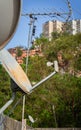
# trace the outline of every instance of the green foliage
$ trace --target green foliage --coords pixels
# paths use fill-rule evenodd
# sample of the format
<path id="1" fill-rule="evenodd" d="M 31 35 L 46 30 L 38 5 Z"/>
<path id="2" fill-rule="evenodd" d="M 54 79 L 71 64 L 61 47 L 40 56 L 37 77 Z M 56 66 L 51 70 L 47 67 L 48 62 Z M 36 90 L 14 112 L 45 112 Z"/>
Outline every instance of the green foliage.
<path id="1" fill-rule="evenodd" d="M 17 47 L 16 50 L 17 55 L 19 58 L 22 54 L 22 52 L 21 47 Z"/>
<path id="2" fill-rule="evenodd" d="M 47 67 L 46 64 L 47 60 L 43 57 L 39 57 L 37 54 L 36 56 L 32 57 L 29 58 L 28 70 L 28 74 L 29 78 L 32 82 L 35 81 L 33 82 L 38 82 L 39 81 L 45 77 L 46 77 L 46 76 L 49 72 L 50 71 Z"/>
<path id="3" fill-rule="evenodd" d="M 2 66 L 1 64 L 0 67 L 0 106 L 4 105 L 7 100 L 8 100 L 10 96 L 9 97 L 10 93 L 10 89 L 9 76 L 8 75 Z M 5 97 L 5 95 L 6 95 L 6 96 Z M 3 101 L 2 102 L 2 100 L 3 100 Z"/>
<path id="4" fill-rule="evenodd" d="M 32 124 L 33 127 L 46 127 L 44 128 L 51 127 L 49 128 L 56 127 L 81 127 L 81 80 L 80 76 L 79 78 L 67 72 L 63 75 L 59 74 L 57 74 L 39 86 L 32 94 L 28 95 L 26 95 L 25 116 L 28 125 L 31 125 L 31 123 L 28 118 L 28 115 L 30 115 L 36 120 L 34 124 Z M 38 57 L 40 56 L 36 55 L 33 57 L 29 57 L 29 61 L 27 74 L 32 84 L 37 83 L 51 73 L 54 69 L 51 67 L 47 67 L 46 65 L 47 61 L 53 61 L 57 59 L 57 53 L 60 51 L 64 52 L 63 53 L 63 58 L 67 59 L 69 61 L 69 65 L 72 69 L 76 70 L 76 72 L 81 70 L 81 53 L 80 55 L 81 49 L 80 50 L 81 44 L 81 34 L 78 34 L 74 36 L 68 35 L 62 35 L 47 44 L 47 42 L 45 42 L 42 46 L 43 51 L 44 55 L 43 57 Z M 1 107 L 9 100 L 11 95 L 10 84 L 10 78 L 2 66 L 1 64 L 0 67 L 0 107 Z M 22 99 L 17 106 L 11 114 L 10 117 L 13 117 L 14 119 L 21 120 L 22 110 Z M 14 102 L 5 112 L 7 115 L 21 97 L 22 94 L 19 91 L 16 98 Z M 24 59 L 24 64 L 22 64 L 22 68 L 23 68 L 25 72 L 26 69 L 26 64 L 25 66 L 26 61 L 25 60 L 27 59 Z"/>
<path id="5" fill-rule="evenodd" d="M 81 71 L 81 54 L 77 54 L 75 61 L 76 61 L 74 65 L 76 69 L 77 70 Z"/>
<path id="6" fill-rule="evenodd" d="M 42 35 L 41 34 L 40 38 L 36 38 L 35 45 L 42 45 L 46 43 L 48 43 L 48 39 L 46 38 Z"/>
<path id="7" fill-rule="evenodd" d="M 61 36 L 61 34 L 57 32 L 52 32 L 52 40 L 54 40 Z"/>

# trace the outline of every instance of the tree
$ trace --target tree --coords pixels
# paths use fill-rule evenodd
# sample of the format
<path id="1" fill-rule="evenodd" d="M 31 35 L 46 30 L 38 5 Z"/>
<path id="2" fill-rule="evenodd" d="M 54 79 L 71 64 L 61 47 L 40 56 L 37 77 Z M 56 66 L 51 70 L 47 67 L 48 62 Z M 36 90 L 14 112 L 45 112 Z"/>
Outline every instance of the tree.
<path id="1" fill-rule="evenodd" d="M 51 36 L 52 34 L 52 37 L 53 41 L 54 40 L 60 37 L 61 35 L 61 33 L 56 32 L 52 32 Z"/>
<path id="2" fill-rule="evenodd" d="M 22 55 L 22 51 L 21 47 L 17 47 L 16 49 L 16 53 L 17 57 L 20 57 Z"/>

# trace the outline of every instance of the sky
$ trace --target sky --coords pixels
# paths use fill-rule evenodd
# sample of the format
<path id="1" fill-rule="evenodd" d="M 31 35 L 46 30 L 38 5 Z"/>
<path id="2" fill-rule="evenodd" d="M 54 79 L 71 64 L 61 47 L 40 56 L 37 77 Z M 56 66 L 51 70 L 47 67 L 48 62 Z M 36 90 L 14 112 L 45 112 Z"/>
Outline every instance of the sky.
<path id="1" fill-rule="evenodd" d="M 4 47 L 8 49 L 11 48 L 18 46 L 28 47 L 28 43 L 29 27 L 30 20 L 29 16 L 22 16 L 22 14 L 39 13 L 44 13 L 59 12 L 57 11 L 64 13 L 62 12 L 66 12 L 67 14 L 68 10 L 69 12 L 67 4 L 67 0 L 21 0 L 21 14 L 17 28 L 13 37 L 6 47 Z M 42 28 L 44 23 L 47 21 L 57 19 L 57 20 L 61 20 L 65 21 L 65 17 L 67 16 L 63 16 L 63 19 L 59 17 L 56 16 L 52 17 L 48 16 L 44 16 L 40 15 L 42 16 L 37 16 L 36 15 L 37 19 L 35 22 L 36 30 L 34 39 L 35 37 L 39 37 L 42 32 Z M 81 0 L 70 0 L 72 10 L 72 14 L 71 19 L 81 19 Z"/>

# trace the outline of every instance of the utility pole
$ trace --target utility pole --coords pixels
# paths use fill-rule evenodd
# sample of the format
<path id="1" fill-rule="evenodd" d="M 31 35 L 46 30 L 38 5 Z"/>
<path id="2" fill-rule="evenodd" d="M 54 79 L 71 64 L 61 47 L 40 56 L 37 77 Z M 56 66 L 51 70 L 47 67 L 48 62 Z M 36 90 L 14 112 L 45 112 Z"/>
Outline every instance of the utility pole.
<path id="1" fill-rule="evenodd" d="M 57 123 L 55 110 L 55 106 L 54 105 L 52 106 L 54 117 L 56 128 L 58 127 Z"/>
<path id="2" fill-rule="evenodd" d="M 34 35 L 35 31 L 34 23 L 36 19 L 36 17 L 34 17 L 31 15 L 30 14 L 30 19 L 29 28 L 28 41 L 28 47 L 27 51 L 26 64 L 26 73 L 27 75 L 28 67 L 28 62 L 29 54 L 30 44 L 32 41 L 32 36 Z M 24 115 L 25 107 L 25 94 L 23 97 L 23 102 L 22 115 L 22 130 L 26 130 L 26 119 L 24 119 Z"/>
<path id="3" fill-rule="evenodd" d="M 24 115 L 25 107 L 25 94 L 23 97 L 23 102 L 22 115 L 22 129 L 20 130 L 26 130 L 26 119 L 24 119 Z"/>

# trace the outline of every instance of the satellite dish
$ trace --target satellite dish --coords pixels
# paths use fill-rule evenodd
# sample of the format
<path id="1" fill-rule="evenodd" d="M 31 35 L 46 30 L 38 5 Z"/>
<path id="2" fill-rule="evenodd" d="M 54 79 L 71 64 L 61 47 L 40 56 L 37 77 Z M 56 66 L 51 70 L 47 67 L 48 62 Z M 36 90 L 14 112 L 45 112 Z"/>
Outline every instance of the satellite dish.
<path id="1" fill-rule="evenodd" d="M 32 88 L 31 84 L 27 76 L 21 67 L 17 62 L 13 56 L 12 58 L 12 56 L 6 49 L 2 49 L 0 52 L 0 62 L 1 62 L 3 66 L 6 70 L 10 76 L 14 81 L 25 93 L 29 93 Z"/>
<path id="2" fill-rule="evenodd" d="M 17 27 L 20 15 L 21 7 L 21 0 L 0 0 L 0 51 L 7 43 L 8 45 L 8 43 L 12 37 L 16 30 L 16 26 Z"/>

